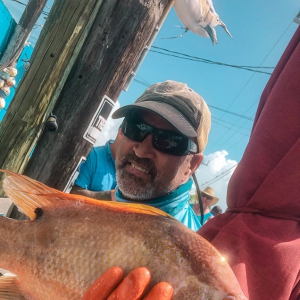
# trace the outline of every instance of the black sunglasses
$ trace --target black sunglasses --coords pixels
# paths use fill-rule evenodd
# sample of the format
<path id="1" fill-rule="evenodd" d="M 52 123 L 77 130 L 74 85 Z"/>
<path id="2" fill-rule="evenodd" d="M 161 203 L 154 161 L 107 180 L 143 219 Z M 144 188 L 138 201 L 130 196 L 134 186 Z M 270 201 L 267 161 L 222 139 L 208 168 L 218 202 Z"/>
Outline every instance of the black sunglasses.
<path id="1" fill-rule="evenodd" d="M 212 200 L 214 198 L 203 193 L 201 193 L 201 197 L 205 197 L 209 200 Z"/>
<path id="2" fill-rule="evenodd" d="M 178 156 L 182 156 L 186 155 L 190 153 L 197 153 L 198 148 L 196 144 L 188 138 L 174 131 L 170 131 L 156 128 L 147 124 L 142 120 L 138 118 L 134 117 L 125 117 L 121 126 L 122 132 L 126 137 L 133 140 L 138 142 L 142 142 L 149 134 L 152 134 L 152 144 L 155 149 L 167 154 Z"/>

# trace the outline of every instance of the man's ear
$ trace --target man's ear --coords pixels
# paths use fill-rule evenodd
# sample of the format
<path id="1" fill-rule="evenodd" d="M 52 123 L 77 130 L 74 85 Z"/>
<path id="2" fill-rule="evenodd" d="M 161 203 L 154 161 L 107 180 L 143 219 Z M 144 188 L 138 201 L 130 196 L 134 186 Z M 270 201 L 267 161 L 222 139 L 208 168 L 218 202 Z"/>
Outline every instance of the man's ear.
<path id="1" fill-rule="evenodd" d="M 201 164 L 203 160 L 204 156 L 202 153 L 198 153 L 194 155 L 193 156 L 190 162 L 191 175 L 192 174 L 198 169 L 198 168 Z"/>
<path id="2" fill-rule="evenodd" d="M 182 179 L 182 182 L 185 182 L 197 169 L 201 164 L 204 157 L 205 156 L 201 153 L 199 153 L 192 155 L 192 156 L 187 167 L 185 171 L 184 176 Z"/>

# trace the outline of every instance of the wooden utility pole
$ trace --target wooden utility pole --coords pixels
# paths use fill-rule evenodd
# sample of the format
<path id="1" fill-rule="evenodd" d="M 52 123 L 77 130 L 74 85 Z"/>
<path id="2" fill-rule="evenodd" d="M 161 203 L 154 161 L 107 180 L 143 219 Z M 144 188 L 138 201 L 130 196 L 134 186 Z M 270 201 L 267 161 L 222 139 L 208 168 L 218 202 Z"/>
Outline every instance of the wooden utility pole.
<path id="1" fill-rule="evenodd" d="M 14 66 L 21 53 L 28 38 L 35 24 L 42 12 L 47 0 L 30 0 L 26 6 L 25 10 L 21 17 L 19 22 L 16 26 L 13 34 L 1 58 L 0 63 L 0 71 L 9 66 Z"/>
<path id="2" fill-rule="evenodd" d="M 22 173 L 30 155 L 44 127 L 44 122 L 52 110 L 57 98 L 61 91 L 73 65 L 94 21 L 102 2 L 101 0 L 68 0 L 64 1 L 56 0 L 54 4 L 38 40 L 30 61 L 31 66 L 23 78 L 17 89 L 14 97 L 0 126 L 0 168 Z M 0 174 L 0 196 L 4 195 L 1 185 L 1 178 L 4 174 Z"/>
<path id="3" fill-rule="evenodd" d="M 138 60 L 149 39 L 156 27 L 169 1 L 140 1 L 134 0 L 126 1 L 110 0 L 104 1 L 86 40 L 81 50 L 54 108 L 53 113 L 57 117 L 58 129 L 56 134 L 51 134 L 45 130 L 41 137 L 25 171 L 25 174 L 55 188 L 63 190 L 82 156 L 86 157 L 93 145 L 90 141 L 86 140 L 83 136 L 87 137 L 87 131 L 96 111 L 103 105 L 108 105 L 94 121 L 96 127 L 97 122 L 105 121 L 110 111 L 108 102 L 104 103 L 106 97 L 116 102 L 121 91 Z M 91 127 L 93 131 L 98 129 Z"/>
<path id="4" fill-rule="evenodd" d="M 94 144 L 83 138 L 98 108 L 104 105 L 105 99 L 111 99 L 115 102 L 139 58 L 143 50 L 161 18 L 170 8 L 173 1 L 169 0 L 104 0 L 99 8 L 100 1 L 85 0 L 85 1 L 66 0 L 55 2 L 37 45 L 38 49 L 34 52 L 30 70 L 17 91 L 18 98 L 13 101 L 12 108 L 8 113 L 0 132 L 0 167 L 22 173 L 32 148 L 36 146 L 26 170 L 25 174 L 55 188 L 63 190 L 82 156 L 86 156 Z M 58 129 L 54 135 L 45 130 L 42 132 L 44 123 L 52 111 L 57 118 Z M 73 19 L 84 21 L 89 20 L 91 24 L 89 31 L 87 23 L 85 29 L 72 23 L 75 9 L 84 3 L 85 10 Z M 107 112 L 99 116 L 104 122 L 107 117 Z M 87 38 L 78 38 L 79 33 Z M 78 42 L 72 42 L 76 37 Z M 38 136 L 42 134 L 37 144 Z M 98 120 L 94 120 L 94 126 Z M 68 39 L 64 40 L 67 35 Z"/>

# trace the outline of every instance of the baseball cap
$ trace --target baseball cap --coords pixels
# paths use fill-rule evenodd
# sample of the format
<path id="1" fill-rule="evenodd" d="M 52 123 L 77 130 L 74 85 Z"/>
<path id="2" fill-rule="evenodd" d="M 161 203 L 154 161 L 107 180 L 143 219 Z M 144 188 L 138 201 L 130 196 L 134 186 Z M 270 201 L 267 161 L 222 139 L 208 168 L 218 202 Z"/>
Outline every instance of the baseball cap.
<path id="1" fill-rule="evenodd" d="M 208 136 L 211 124 L 211 115 L 207 105 L 203 98 L 197 93 L 187 86 L 187 84 L 170 80 L 154 84 L 147 88 L 143 94 L 136 100 L 134 104 L 127 105 L 120 108 L 113 113 L 112 118 L 116 119 L 124 117 L 130 114 L 133 109 L 143 109 L 151 111 L 159 115 L 172 125 L 181 133 L 185 136 L 191 138 L 196 138 L 198 145 L 198 152 L 203 152 L 208 140 Z"/>

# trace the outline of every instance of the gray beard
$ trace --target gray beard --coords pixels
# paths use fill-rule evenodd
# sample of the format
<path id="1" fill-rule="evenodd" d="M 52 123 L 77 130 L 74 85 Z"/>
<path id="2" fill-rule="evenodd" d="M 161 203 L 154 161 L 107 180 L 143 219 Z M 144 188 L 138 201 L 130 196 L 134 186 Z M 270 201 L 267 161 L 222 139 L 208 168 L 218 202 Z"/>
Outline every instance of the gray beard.
<path id="1" fill-rule="evenodd" d="M 146 183 L 144 181 L 129 173 L 128 173 L 122 169 L 117 169 L 116 175 L 118 184 L 118 187 L 122 193 L 122 194 L 126 199 L 135 200 L 146 200 L 153 199 L 154 197 L 155 190 L 156 184 L 155 186 L 155 181 L 151 181 Z"/>

